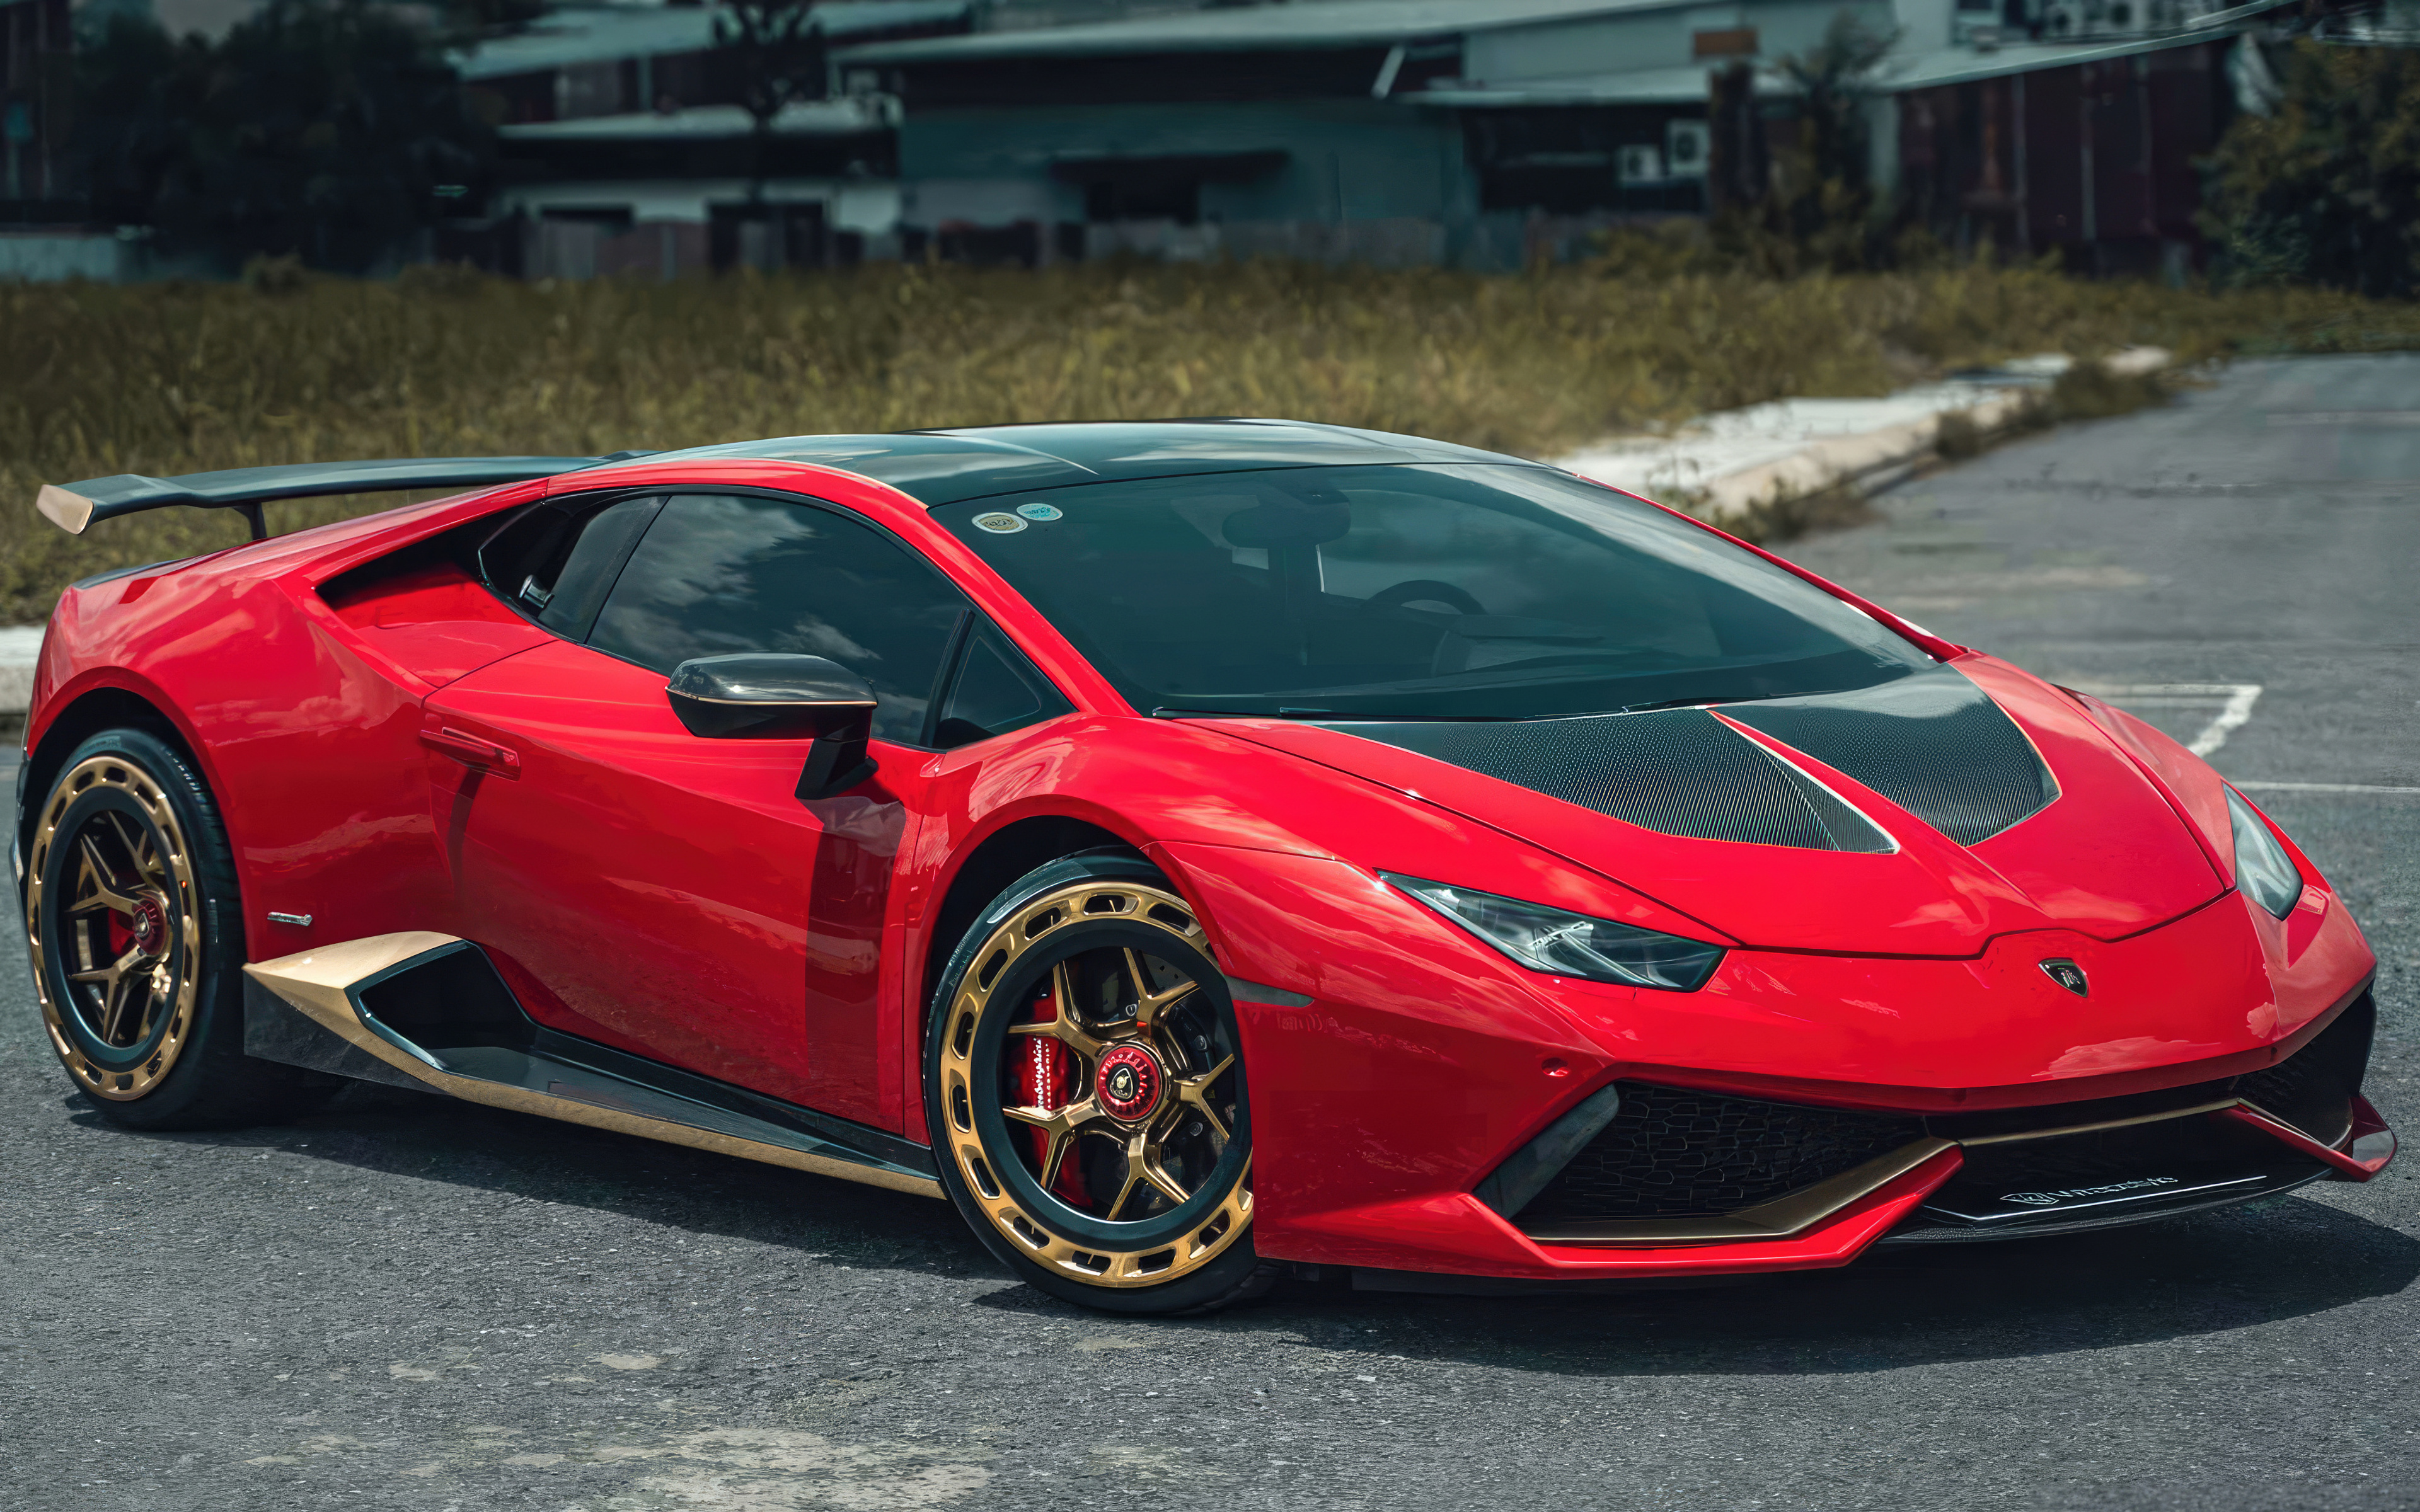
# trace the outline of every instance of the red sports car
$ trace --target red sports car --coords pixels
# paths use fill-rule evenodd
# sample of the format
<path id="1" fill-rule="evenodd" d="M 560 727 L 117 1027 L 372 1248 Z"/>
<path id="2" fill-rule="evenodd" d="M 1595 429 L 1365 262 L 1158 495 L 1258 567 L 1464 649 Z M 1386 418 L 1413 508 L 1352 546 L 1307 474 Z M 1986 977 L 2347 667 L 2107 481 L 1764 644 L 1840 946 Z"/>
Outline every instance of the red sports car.
<path id="1" fill-rule="evenodd" d="M 951 1199 L 1016 1275 L 1063 1299 L 1132 1313 L 1207 1309 L 1316 1267 L 1398 1288 L 1627 1280 L 1843 1265 L 1875 1245 L 1935 1245 L 2122 1225 L 2379 1173 L 2396 1140 L 2363 1096 L 2374 957 L 2346 908 L 2292 842 L 2197 758 L 2126 713 L 1952 643 L 1688 517 L 1544 466 L 1417 439 L 1313 424 L 1233 421 L 1047 425 L 767 440 L 655 455 L 384 462 L 100 480 L 43 490 L 40 509 L 69 530 L 162 504 L 240 508 L 302 494 L 481 485 L 484 490 L 77 583 L 48 627 L 20 780 L 16 864 L 48 1032 L 75 1084 L 116 1123 L 160 1129 L 290 1118 L 353 1076 Z"/>

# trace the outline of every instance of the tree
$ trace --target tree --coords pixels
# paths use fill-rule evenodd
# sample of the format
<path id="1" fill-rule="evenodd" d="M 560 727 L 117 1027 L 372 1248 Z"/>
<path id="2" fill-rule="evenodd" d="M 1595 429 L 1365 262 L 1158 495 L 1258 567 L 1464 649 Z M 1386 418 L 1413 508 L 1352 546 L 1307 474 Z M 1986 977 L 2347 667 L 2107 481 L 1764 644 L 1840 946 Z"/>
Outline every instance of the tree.
<path id="1" fill-rule="evenodd" d="M 1710 109 L 1715 139 L 1709 193 L 1719 190 L 1713 227 L 1716 242 L 1730 255 L 1782 277 L 1813 268 L 1856 269 L 1869 263 L 1876 216 L 1870 183 L 1869 110 L 1874 96 L 1872 78 L 1897 41 L 1896 31 L 1877 31 L 1853 11 L 1838 10 L 1813 49 L 1776 59 L 1775 69 L 1795 91 L 1794 132 L 1765 160 L 1751 75 L 1745 64 L 1714 75 Z"/>
<path id="2" fill-rule="evenodd" d="M 1796 87 L 1800 97 L 1795 148 L 1781 155 L 1776 195 L 1785 231 L 1820 262 L 1848 269 L 1864 264 L 1874 207 L 1870 185 L 1870 133 L 1868 121 L 1873 76 L 1898 40 L 1897 31 L 1875 30 L 1849 9 L 1837 12 L 1815 48 L 1778 59 L 1777 70 Z"/>
<path id="3" fill-rule="evenodd" d="M 214 254 L 233 262 L 254 255 L 294 255 L 315 267 L 358 271 L 446 213 L 452 199 L 483 175 L 491 142 L 432 36 L 366 0 L 273 0 L 214 44 L 194 36 L 173 42 L 154 23 L 119 17 L 79 60 L 83 151 L 99 211 L 118 220 L 153 224 L 169 249 Z"/>
<path id="4" fill-rule="evenodd" d="M 741 104 L 752 121 L 751 204 L 762 203 L 770 162 L 775 120 L 790 103 L 825 97 L 827 79 L 825 37 L 815 15 L 816 0 L 734 0 L 715 19 L 716 42 L 732 57 L 737 72 Z"/>
<path id="5" fill-rule="evenodd" d="M 2420 288 L 2420 53 L 2398 48 L 2329 46 L 2306 39 L 2294 44 L 2285 72 L 2283 97 L 2273 115 L 2242 115 L 2231 124 L 2212 158 L 2203 228 L 2218 246 L 2222 276 L 2238 283 L 2312 282 L 2378 297 L 2408 295 Z"/>

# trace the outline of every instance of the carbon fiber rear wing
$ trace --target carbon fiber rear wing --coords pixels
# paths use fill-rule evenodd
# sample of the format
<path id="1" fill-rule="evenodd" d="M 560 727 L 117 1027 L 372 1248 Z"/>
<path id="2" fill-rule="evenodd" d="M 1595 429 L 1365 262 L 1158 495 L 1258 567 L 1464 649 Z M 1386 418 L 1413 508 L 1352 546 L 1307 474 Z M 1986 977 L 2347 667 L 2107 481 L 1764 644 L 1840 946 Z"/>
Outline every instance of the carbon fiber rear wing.
<path id="1" fill-rule="evenodd" d="M 246 517 L 255 540 L 267 538 L 260 504 L 278 500 L 354 493 L 491 486 L 546 477 L 650 455 L 645 452 L 623 452 L 601 456 L 505 456 L 369 460 L 237 469 L 163 478 L 126 473 L 41 488 L 36 501 L 39 512 L 67 532 L 80 535 L 92 522 L 173 505 L 235 509 Z"/>

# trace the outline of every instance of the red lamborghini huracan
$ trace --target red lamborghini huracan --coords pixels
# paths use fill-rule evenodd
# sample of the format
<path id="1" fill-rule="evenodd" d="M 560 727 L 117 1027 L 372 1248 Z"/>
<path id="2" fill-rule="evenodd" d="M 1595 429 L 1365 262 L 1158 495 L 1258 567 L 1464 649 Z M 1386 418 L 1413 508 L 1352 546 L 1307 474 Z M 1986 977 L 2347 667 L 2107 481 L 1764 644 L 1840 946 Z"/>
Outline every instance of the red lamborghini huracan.
<path id="1" fill-rule="evenodd" d="M 2378 1173 L 2396 1140 L 2359 1091 L 2372 1035 L 2372 954 L 2347 910 L 2293 844 L 2202 762 L 2127 714 L 1951 643 L 1689 518 L 1541 465 L 1410 438 L 1310 424 L 1241 421 L 1051 425 L 767 440 L 668 454 L 382 462 L 105 479 L 44 489 L 39 507 L 68 530 L 168 503 L 239 508 L 310 494 L 480 485 L 485 490 L 75 584 L 48 627 L 20 780 L 16 863 L 46 1026 L 74 1083 L 115 1122 L 159 1129 L 291 1118 L 353 1076 L 951 1199 L 1012 1273 L 1058 1296 L 1127 1313 L 1207 1309 L 1317 1266 L 1383 1288 L 1617 1280 L 1837 1266 L 1877 1245 L 1931 1245 L 2120 1225 Z"/>

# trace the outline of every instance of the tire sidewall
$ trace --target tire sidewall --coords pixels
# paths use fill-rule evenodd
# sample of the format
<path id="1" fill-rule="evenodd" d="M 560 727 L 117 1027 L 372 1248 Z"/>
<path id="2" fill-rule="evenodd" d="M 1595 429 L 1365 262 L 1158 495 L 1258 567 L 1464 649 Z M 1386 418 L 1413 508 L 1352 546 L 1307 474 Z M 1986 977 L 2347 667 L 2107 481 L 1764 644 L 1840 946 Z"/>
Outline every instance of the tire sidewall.
<path id="1" fill-rule="evenodd" d="M 209 1089 L 214 1069 L 242 1059 L 243 1019 L 241 913 L 231 851 L 214 801 L 190 759 L 162 738 L 145 730 L 121 727 L 88 737 L 65 758 L 40 801 L 46 812 L 66 777 L 95 757 L 110 757 L 138 768 L 160 789 L 183 832 L 188 852 L 196 934 L 192 946 L 200 955 L 194 1016 L 182 1051 L 158 1083 L 137 1099 L 104 1099 L 78 1084 L 97 1109 L 113 1122 L 134 1127 L 175 1127 L 190 1122 Z M 39 939 L 41 959 L 33 964 L 37 974 L 57 970 L 54 894 L 46 887 L 42 918 L 26 920 Z M 72 1022 L 71 1012 L 62 1009 L 62 1022 Z"/>
<path id="2" fill-rule="evenodd" d="M 927 1129 L 934 1133 L 935 1168 L 954 1205 L 987 1249 L 1020 1280 L 1051 1296 L 1100 1310 L 1139 1315 L 1168 1315 L 1214 1306 L 1238 1294 L 1260 1268 L 1250 1230 L 1237 1236 L 1223 1254 L 1183 1277 L 1156 1286 L 1133 1288 L 1094 1287 L 1051 1272 L 1018 1252 L 996 1228 L 967 1189 L 954 1163 L 941 1147 L 948 1122 L 941 1103 L 940 1060 L 949 1002 L 983 944 L 1001 924 L 1027 903 L 1051 890 L 1090 880 L 1132 881 L 1177 892 L 1162 873 L 1141 858 L 1113 855 L 1078 856 L 1050 862 L 1018 879 L 985 908 L 954 948 L 928 1002 L 922 1075 Z"/>

